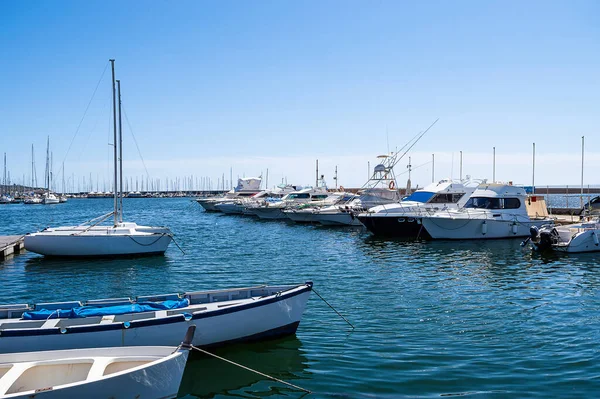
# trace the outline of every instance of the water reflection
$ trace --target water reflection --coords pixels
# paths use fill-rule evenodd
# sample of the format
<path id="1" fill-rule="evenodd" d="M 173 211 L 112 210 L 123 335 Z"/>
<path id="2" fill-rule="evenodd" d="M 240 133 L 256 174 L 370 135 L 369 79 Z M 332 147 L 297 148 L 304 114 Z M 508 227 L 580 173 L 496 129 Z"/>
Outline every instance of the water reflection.
<path id="1" fill-rule="evenodd" d="M 179 392 L 178 397 L 194 398 L 212 398 L 222 395 L 226 395 L 246 397 L 279 397 L 283 395 L 293 397 L 301 397 L 302 393 L 248 371 L 212 357 L 194 351 L 188 360 Z M 302 386 L 302 379 L 308 379 L 306 370 L 308 366 L 308 360 L 304 354 L 301 341 L 294 336 L 248 344 L 238 344 L 220 348 L 209 349 L 212 353 L 280 379 Z"/>

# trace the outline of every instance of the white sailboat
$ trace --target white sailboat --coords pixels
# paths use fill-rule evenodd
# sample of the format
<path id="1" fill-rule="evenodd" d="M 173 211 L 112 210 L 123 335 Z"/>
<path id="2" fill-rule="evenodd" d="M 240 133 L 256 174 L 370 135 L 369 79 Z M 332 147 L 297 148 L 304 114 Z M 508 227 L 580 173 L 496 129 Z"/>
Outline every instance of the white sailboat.
<path id="1" fill-rule="evenodd" d="M 123 213 L 122 200 L 123 196 L 122 159 L 122 136 L 121 113 L 120 81 L 116 81 L 119 87 L 119 135 L 120 167 L 117 169 L 117 123 L 114 60 L 110 60 L 112 64 L 114 144 L 114 211 L 79 225 L 46 229 L 40 232 L 25 235 L 25 248 L 30 251 L 47 256 L 76 257 L 86 257 L 101 256 L 106 257 L 163 254 L 173 238 L 170 230 L 166 227 L 139 226 L 135 223 L 129 222 L 123 222 Z M 113 215 L 113 224 L 109 226 L 100 225 Z M 120 174 L 120 185 L 117 178 Z"/>
<path id="2" fill-rule="evenodd" d="M 45 205 L 51 205 L 59 203 L 59 198 L 55 194 L 51 192 L 52 184 L 52 176 L 50 156 L 49 145 L 49 136 L 47 142 L 47 154 L 46 159 L 45 180 L 46 190 L 42 197 L 41 203 Z"/>

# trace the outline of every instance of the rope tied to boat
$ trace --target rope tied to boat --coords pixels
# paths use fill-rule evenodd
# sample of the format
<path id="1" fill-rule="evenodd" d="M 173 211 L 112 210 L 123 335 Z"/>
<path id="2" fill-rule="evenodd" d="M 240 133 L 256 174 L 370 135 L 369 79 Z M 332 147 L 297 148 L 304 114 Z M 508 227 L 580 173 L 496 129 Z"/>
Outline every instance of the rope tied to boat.
<path id="1" fill-rule="evenodd" d="M 285 381 L 251 368 L 240 364 L 228 359 L 222 357 L 195 346 L 191 345 L 192 349 L 226 362 L 233 365 L 252 372 L 272 380 L 293 388 L 302 391 L 306 393 L 313 393 L 309 390 L 301 387 Z"/>
<path id="2" fill-rule="evenodd" d="M 355 329 L 355 326 L 351 323 L 341 314 L 331 305 L 313 288 L 312 287 L 312 291 L 326 304 L 348 324 L 353 328 L 351 329 Z"/>
<path id="3" fill-rule="evenodd" d="M 175 239 L 173 234 L 167 233 L 153 233 L 155 234 L 159 234 L 159 237 L 151 243 L 145 244 L 138 241 L 130 235 L 127 236 L 137 244 L 141 246 L 145 246 L 146 247 L 154 245 L 158 241 L 165 236 L 169 236 L 181 252 L 185 255 L 185 252 L 177 242 Z"/>

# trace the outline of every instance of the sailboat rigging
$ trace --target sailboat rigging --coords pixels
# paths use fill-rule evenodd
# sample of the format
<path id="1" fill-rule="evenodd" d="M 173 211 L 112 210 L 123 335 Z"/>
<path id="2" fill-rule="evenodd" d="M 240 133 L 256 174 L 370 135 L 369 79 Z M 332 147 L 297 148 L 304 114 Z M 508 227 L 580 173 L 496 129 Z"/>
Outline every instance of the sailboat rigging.
<path id="1" fill-rule="evenodd" d="M 30 234 L 25 237 L 25 246 L 27 250 L 48 256 L 79 257 L 88 257 L 97 256 L 108 257 L 157 254 L 164 254 L 172 238 L 172 234 L 168 227 L 162 227 L 140 226 L 132 222 L 123 222 L 122 135 L 120 81 L 115 80 L 114 59 L 111 59 L 113 98 L 113 138 L 114 146 L 113 151 L 114 179 L 113 202 L 113 211 L 79 225 L 53 228 L 48 228 L 40 232 Z M 117 99 L 116 86 L 117 82 L 119 90 L 119 137 L 117 137 Z M 113 226 L 100 225 L 113 215 Z M 117 163 L 119 158 L 119 168 Z"/>

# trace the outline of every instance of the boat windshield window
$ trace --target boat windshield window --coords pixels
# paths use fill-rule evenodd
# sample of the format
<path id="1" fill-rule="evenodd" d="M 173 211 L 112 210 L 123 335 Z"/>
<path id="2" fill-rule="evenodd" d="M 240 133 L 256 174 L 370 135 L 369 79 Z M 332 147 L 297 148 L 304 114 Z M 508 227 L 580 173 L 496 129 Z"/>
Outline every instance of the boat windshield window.
<path id="1" fill-rule="evenodd" d="M 464 195 L 464 193 L 438 193 L 433 196 L 428 202 L 429 203 L 457 203 Z"/>
<path id="2" fill-rule="evenodd" d="M 464 207 L 466 208 L 487 209 L 502 209 L 502 204 L 500 198 L 476 197 L 471 197 L 467 202 Z"/>
<path id="3" fill-rule="evenodd" d="M 519 199 L 517 198 L 505 198 L 504 201 L 504 209 L 518 209 L 521 207 L 521 203 Z"/>
<path id="4" fill-rule="evenodd" d="M 326 194 L 321 194 L 317 195 L 313 195 L 312 198 L 316 200 L 323 199 L 327 198 L 329 196 Z"/>
<path id="5" fill-rule="evenodd" d="M 411 201 L 420 202 L 424 203 L 429 201 L 434 195 L 436 193 L 424 191 L 415 191 L 414 193 L 407 197 L 403 198 L 402 202 L 403 201 Z"/>
<path id="6" fill-rule="evenodd" d="M 310 194 L 308 193 L 298 193 L 296 194 L 289 194 L 288 199 L 306 199 L 310 198 Z"/>

